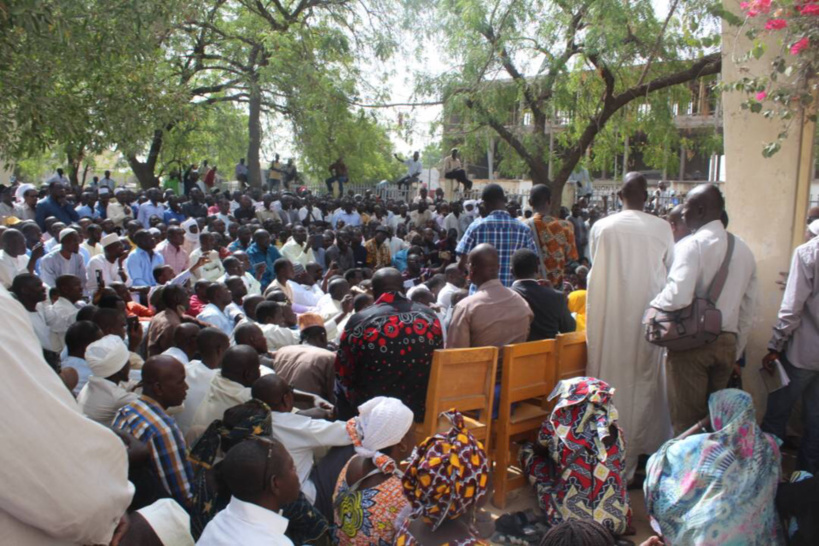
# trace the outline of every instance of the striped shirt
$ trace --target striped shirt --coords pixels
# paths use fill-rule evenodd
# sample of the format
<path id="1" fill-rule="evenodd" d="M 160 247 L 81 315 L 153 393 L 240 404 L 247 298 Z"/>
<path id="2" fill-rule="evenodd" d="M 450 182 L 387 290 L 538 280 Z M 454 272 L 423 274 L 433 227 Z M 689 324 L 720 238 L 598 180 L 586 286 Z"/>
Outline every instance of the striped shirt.
<path id="1" fill-rule="evenodd" d="M 499 278 L 504 286 L 511 287 L 513 280 L 511 268 L 512 256 L 518 249 L 527 248 L 537 253 L 537 249 L 530 229 L 525 224 L 510 216 L 505 210 L 495 210 L 485 217 L 477 219 L 470 224 L 457 246 L 456 251 L 458 255 L 467 254 L 479 244 L 487 243 L 492 245 L 498 252 L 500 265 Z M 475 293 L 475 288 L 473 284 L 470 288 L 470 293 Z"/>
<path id="2" fill-rule="evenodd" d="M 185 441 L 173 418 L 167 415 L 160 405 L 149 397 L 142 394 L 139 399 L 121 408 L 117 413 L 113 423 L 113 428 L 127 432 L 149 446 L 155 471 L 166 491 L 183 506 L 187 506 L 191 495 L 192 470 L 187 458 Z"/>

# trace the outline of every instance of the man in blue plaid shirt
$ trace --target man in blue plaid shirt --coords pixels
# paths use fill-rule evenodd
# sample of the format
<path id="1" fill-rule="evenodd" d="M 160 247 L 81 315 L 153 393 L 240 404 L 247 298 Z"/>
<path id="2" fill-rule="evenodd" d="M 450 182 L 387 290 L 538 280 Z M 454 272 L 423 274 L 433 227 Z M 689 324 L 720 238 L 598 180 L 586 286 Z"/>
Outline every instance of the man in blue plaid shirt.
<path id="1" fill-rule="evenodd" d="M 187 390 L 185 367 L 173 357 L 160 355 L 149 358 L 142 369 L 143 387 L 143 395 L 137 400 L 125 406 L 119 410 L 113 422 L 113 428 L 128 432 L 149 447 L 154 470 L 161 483 L 157 484 L 185 508 L 189 505 L 193 475 L 192 470 L 187 458 L 185 441 L 173 418 L 165 412 L 168 407 L 179 406 L 184 402 Z"/>
<path id="2" fill-rule="evenodd" d="M 503 188 L 497 184 L 489 184 L 483 189 L 482 199 L 487 217 L 477 219 L 470 224 L 456 248 L 456 252 L 459 256 L 459 266 L 462 270 L 466 270 L 466 260 L 470 251 L 480 244 L 487 243 L 492 245 L 497 251 L 499 255 L 500 269 L 499 278 L 504 286 L 511 287 L 513 280 L 511 268 L 512 256 L 518 249 L 527 248 L 537 253 L 538 249 L 535 245 L 531 230 L 519 220 L 512 218 L 506 210 L 506 198 Z M 475 292 L 476 286 L 470 285 L 470 294 Z"/>

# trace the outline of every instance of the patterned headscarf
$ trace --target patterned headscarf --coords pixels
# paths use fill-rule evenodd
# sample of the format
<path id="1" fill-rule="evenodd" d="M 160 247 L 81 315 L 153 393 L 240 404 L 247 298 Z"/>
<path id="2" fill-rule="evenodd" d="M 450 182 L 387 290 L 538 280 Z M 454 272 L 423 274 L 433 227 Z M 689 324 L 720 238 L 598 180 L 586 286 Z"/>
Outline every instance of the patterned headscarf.
<path id="1" fill-rule="evenodd" d="M 472 436 L 465 427 L 463 416 L 455 409 L 443 413 L 454 425 L 446 434 L 437 434 L 428 438 L 415 448 L 411 460 L 403 478 L 404 494 L 410 502 L 412 517 L 422 517 L 436 530 L 444 520 L 458 518 L 474 506 L 486 494 L 489 470 L 483 445 Z"/>
<path id="2" fill-rule="evenodd" d="M 610 426 L 618 421 L 618 413 L 612 401 L 615 390 L 604 381 L 590 377 L 578 377 L 560 381 L 548 398 L 550 400 L 560 397 L 549 419 L 556 433 L 549 436 L 554 445 L 554 453 L 559 453 L 560 445 L 575 446 L 579 449 L 591 449 L 602 462 L 606 460 L 608 450 L 604 442 L 611 434 Z"/>
<path id="3" fill-rule="evenodd" d="M 188 456 L 190 463 L 210 469 L 220 452 L 225 452 L 231 447 L 252 436 L 268 437 L 271 433 L 270 408 L 264 402 L 254 399 L 229 409 L 225 412 L 224 419 L 213 421 L 202 436 L 196 442 L 191 449 Z"/>

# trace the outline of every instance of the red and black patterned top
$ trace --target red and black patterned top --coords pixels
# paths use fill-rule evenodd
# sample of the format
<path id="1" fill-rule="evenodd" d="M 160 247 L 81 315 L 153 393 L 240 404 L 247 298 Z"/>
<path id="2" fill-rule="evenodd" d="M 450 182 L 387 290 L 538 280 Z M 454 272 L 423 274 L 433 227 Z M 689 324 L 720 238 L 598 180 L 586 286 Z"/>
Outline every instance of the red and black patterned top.
<path id="1" fill-rule="evenodd" d="M 416 422 L 422 422 L 424 418 L 426 393 L 433 353 L 437 349 L 444 348 L 441 325 L 434 312 L 427 307 L 410 301 L 402 293 L 388 292 L 381 295 L 373 306 L 353 315 L 349 320 L 341 337 L 335 365 L 339 383 L 349 403 L 355 407 L 377 396 L 388 396 L 398 398 L 413 411 Z"/>

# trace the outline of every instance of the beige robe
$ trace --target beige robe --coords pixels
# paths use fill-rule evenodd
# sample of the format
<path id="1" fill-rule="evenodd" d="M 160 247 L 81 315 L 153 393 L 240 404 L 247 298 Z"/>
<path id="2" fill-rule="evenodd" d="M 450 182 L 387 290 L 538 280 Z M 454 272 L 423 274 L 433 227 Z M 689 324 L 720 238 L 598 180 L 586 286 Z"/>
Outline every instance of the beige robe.
<path id="1" fill-rule="evenodd" d="M 663 349 L 645 341 L 642 319 L 649 302 L 664 288 L 667 272 L 673 260 L 674 239 L 669 225 L 666 221 L 646 213 L 627 210 L 599 220 L 593 225 L 590 235 L 590 250 L 592 266 L 588 279 L 587 304 L 587 334 L 588 358 L 587 375 L 608 382 L 615 390 L 613 401 L 619 413 L 619 423 L 626 437 L 626 471 L 629 478 L 634 474 L 639 454 L 651 454 L 672 436 L 667 399 Z"/>

